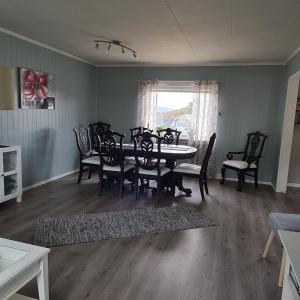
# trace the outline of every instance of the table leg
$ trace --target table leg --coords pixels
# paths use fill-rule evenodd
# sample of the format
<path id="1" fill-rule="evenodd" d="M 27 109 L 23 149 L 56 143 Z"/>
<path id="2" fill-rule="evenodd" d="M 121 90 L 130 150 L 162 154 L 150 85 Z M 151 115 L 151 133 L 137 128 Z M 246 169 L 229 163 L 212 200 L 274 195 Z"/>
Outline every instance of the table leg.
<path id="1" fill-rule="evenodd" d="M 49 300 L 49 295 L 48 276 L 48 257 L 46 256 L 41 260 L 40 265 L 40 269 L 41 269 L 40 273 L 37 276 L 38 291 L 39 295 L 39 300 Z"/>
<path id="2" fill-rule="evenodd" d="M 183 185 L 182 180 L 182 176 L 178 176 L 176 179 L 175 184 L 179 190 L 184 192 L 187 196 L 191 196 L 192 192 L 192 190 L 188 188 L 184 188 Z"/>
<path id="3" fill-rule="evenodd" d="M 190 196 L 192 194 L 192 190 L 188 188 L 184 188 L 182 181 L 182 176 L 178 176 L 177 178 L 173 179 L 172 178 L 170 183 L 169 181 L 170 193 L 173 197 L 175 194 L 175 187 L 177 187 L 180 191 L 184 192 L 187 196 Z M 166 167 L 170 168 L 172 170 L 174 169 L 176 165 L 176 161 L 174 160 L 167 159 L 166 162 Z"/>

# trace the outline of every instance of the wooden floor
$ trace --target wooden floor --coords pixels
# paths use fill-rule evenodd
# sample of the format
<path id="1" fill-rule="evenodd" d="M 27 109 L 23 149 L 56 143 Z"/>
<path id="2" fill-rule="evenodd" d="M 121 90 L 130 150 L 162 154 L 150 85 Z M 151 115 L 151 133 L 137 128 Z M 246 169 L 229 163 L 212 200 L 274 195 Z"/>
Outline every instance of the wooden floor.
<path id="1" fill-rule="evenodd" d="M 0 236 L 31 243 L 33 238 L 35 220 L 41 216 L 71 215 L 81 213 L 93 213 L 141 207 L 176 205 L 194 207 L 219 224 L 215 227 L 158 234 L 149 234 L 142 237 L 104 241 L 53 248 L 49 258 L 50 299 L 57 300 L 96 299 L 107 300 L 145 300 L 149 299 L 162 300 L 224 299 L 225 300 L 262 299 L 279 300 L 281 296 L 281 290 L 277 286 L 281 253 L 281 248 L 277 243 L 272 247 L 269 258 L 264 260 L 260 258 L 269 232 L 266 226 L 267 217 L 270 211 L 300 213 L 300 194 L 297 189 L 290 189 L 287 195 L 275 194 L 269 186 L 262 186 L 257 190 L 248 183 L 242 193 L 236 192 L 232 182 L 222 186 L 216 181 L 209 182 L 210 194 L 205 203 L 200 200 L 197 182 L 192 180 L 184 182 L 195 192 L 189 199 L 178 193 L 174 199 L 163 195 L 158 206 L 149 192 L 142 195 L 137 203 L 128 188 L 123 199 L 118 199 L 118 189 L 104 188 L 104 195 L 100 198 L 97 194 L 96 176 L 90 180 L 85 180 L 80 184 L 76 184 L 76 175 L 71 175 L 62 179 L 25 192 L 23 202 L 19 204 L 11 201 L 0 205 Z M 36 282 L 30 282 L 22 291 L 26 296 L 37 297 Z"/>

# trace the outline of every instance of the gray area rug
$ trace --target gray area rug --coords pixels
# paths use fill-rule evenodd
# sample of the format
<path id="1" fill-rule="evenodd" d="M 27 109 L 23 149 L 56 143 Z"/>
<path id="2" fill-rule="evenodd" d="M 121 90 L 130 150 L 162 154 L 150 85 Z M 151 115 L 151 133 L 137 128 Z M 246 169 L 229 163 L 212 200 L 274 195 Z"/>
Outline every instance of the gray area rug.
<path id="1" fill-rule="evenodd" d="M 216 225 L 214 222 L 205 217 L 200 213 L 192 208 L 172 207 L 166 207 L 162 208 L 148 208 L 101 213 L 99 214 L 86 214 L 70 216 L 48 217 L 44 217 L 37 220 L 34 239 L 34 244 L 46 247 L 50 247 L 73 244 L 102 240 L 131 237 L 143 235 L 149 233 L 154 233 L 171 232 L 173 231 L 207 227 Z"/>

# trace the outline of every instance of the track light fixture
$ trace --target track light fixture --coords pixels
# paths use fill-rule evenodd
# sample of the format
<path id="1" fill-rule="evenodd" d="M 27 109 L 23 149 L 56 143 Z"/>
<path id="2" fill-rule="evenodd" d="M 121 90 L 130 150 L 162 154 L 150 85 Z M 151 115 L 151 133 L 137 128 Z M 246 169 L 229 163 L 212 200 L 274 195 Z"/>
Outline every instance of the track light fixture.
<path id="1" fill-rule="evenodd" d="M 112 44 L 116 46 L 121 47 L 123 55 L 124 53 L 125 55 L 125 49 L 132 53 L 133 57 L 136 58 L 137 58 L 137 52 L 134 50 L 126 46 L 119 41 L 117 40 L 95 40 L 95 48 L 98 49 L 99 49 L 99 43 L 109 44 L 108 45 L 108 52 L 111 48 Z"/>

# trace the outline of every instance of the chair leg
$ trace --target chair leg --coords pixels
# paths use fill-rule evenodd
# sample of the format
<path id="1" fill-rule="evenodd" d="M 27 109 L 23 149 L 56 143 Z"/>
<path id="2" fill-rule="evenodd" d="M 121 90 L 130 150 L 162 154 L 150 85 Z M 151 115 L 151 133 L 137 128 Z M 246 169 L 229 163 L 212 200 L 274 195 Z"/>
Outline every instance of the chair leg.
<path id="1" fill-rule="evenodd" d="M 242 174 L 242 182 L 243 184 L 247 181 L 245 181 L 245 176 L 246 175 Z"/>
<path id="2" fill-rule="evenodd" d="M 207 180 L 207 175 L 205 175 L 204 181 L 204 185 L 205 191 L 207 195 L 209 194 Z"/>
<path id="3" fill-rule="evenodd" d="M 254 172 L 255 187 L 256 188 L 258 188 L 258 171 L 256 168 Z"/>
<path id="4" fill-rule="evenodd" d="M 80 165 L 78 180 L 77 183 L 80 183 L 82 178 L 83 170 L 83 166 L 81 162 Z"/>
<path id="5" fill-rule="evenodd" d="M 279 287 L 283 287 L 284 275 L 286 260 L 286 253 L 284 249 L 283 250 L 281 263 L 280 272 L 278 284 Z"/>
<path id="6" fill-rule="evenodd" d="M 138 173 L 136 169 L 135 174 L 135 198 L 137 202 L 138 198 L 138 191 L 139 193 L 138 184 Z"/>
<path id="7" fill-rule="evenodd" d="M 88 179 L 90 179 L 92 174 L 92 166 L 89 167 L 89 172 Z"/>
<path id="8" fill-rule="evenodd" d="M 222 179 L 220 181 L 221 184 L 224 184 L 225 182 L 225 178 L 226 168 L 223 166 L 221 170 Z"/>
<path id="9" fill-rule="evenodd" d="M 102 196 L 103 179 L 103 173 L 99 168 L 98 172 L 99 176 L 99 196 Z"/>
<path id="10" fill-rule="evenodd" d="M 242 191 L 242 187 L 243 177 L 244 176 L 243 173 L 238 173 L 238 182 L 236 190 L 240 192 Z"/>
<path id="11" fill-rule="evenodd" d="M 205 201 L 204 191 L 203 187 L 204 187 L 202 179 L 199 179 L 199 186 L 202 200 Z"/>
<path id="12" fill-rule="evenodd" d="M 161 179 L 159 176 L 157 179 L 157 191 L 156 196 L 157 204 L 159 201 L 160 192 L 161 186 Z"/>
<path id="13" fill-rule="evenodd" d="M 124 178 L 123 173 L 122 173 L 119 179 L 120 179 L 119 195 L 120 198 L 124 197 L 123 196 L 123 184 Z"/>
<path id="14" fill-rule="evenodd" d="M 270 249 L 272 243 L 274 239 L 275 235 L 273 231 L 272 230 L 268 238 L 267 243 L 262 256 L 264 258 L 266 258 Z"/>

